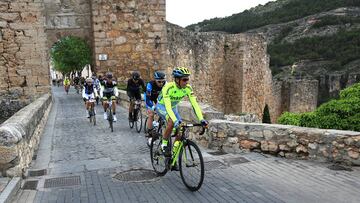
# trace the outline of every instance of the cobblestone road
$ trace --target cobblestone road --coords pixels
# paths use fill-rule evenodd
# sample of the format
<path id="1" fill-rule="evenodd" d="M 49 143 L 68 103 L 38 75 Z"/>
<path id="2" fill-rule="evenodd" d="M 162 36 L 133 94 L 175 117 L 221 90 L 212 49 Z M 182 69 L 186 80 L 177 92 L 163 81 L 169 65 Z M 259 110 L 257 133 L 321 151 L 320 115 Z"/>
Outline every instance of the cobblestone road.
<path id="1" fill-rule="evenodd" d="M 115 125 L 114 133 L 110 133 L 107 122 L 102 119 L 102 109 L 98 106 L 97 126 L 91 126 L 85 116 L 85 112 L 80 96 L 72 90 L 69 95 L 65 95 L 62 88 L 53 88 L 54 103 L 36 158 L 30 170 L 47 169 L 47 175 L 35 177 L 28 177 L 25 181 L 34 180 L 39 181 L 35 190 L 21 190 L 13 202 L 159 202 L 320 202 L 360 202 L 360 168 L 355 168 L 351 171 L 333 171 L 327 168 L 328 164 L 323 164 L 306 161 L 297 161 L 281 159 L 271 156 L 254 153 L 215 156 L 208 154 L 209 150 L 202 149 L 204 157 L 207 162 L 206 167 L 205 179 L 202 188 L 197 192 L 191 192 L 186 189 L 182 182 L 178 172 L 171 172 L 162 177 L 156 178 L 147 182 L 128 182 L 120 181 L 114 178 L 117 173 L 133 169 L 151 169 L 149 151 L 146 145 L 143 135 L 129 129 L 126 110 L 118 107 L 118 121 Z M 61 178 L 62 181 L 52 182 L 58 180 L 50 178 Z M 250 162 L 241 163 L 244 158 Z M 73 186 L 61 186 L 61 184 L 71 185 Z"/>

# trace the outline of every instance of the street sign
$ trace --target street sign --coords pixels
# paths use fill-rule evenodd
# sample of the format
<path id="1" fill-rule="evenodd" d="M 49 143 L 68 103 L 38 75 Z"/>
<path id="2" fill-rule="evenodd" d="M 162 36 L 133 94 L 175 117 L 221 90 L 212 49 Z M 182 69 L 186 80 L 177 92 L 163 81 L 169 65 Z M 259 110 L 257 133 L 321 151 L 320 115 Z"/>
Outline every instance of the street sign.
<path id="1" fill-rule="evenodd" d="M 106 55 L 108 54 L 99 54 L 99 61 L 106 61 L 108 56 Z"/>

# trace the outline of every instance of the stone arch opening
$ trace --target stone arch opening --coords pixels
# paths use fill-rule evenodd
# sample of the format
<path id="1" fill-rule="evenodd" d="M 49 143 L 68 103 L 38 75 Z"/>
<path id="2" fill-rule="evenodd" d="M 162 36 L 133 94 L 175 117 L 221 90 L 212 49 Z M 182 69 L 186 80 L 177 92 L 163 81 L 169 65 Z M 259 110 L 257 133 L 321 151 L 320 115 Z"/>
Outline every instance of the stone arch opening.
<path id="1" fill-rule="evenodd" d="M 91 47 L 89 43 L 86 39 L 75 36 L 69 35 L 61 38 L 57 41 L 52 44 L 50 51 L 50 57 L 49 62 L 50 74 L 53 81 L 53 85 L 55 85 L 55 81 L 59 81 L 63 80 L 65 76 L 69 76 L 73 79 L 75 76 L 87 78 L 92 76 L 94 71 L 90 69 L 93 68 L 91 64 L 92 60 L 92 52 Z M 60 65 L 60 67 L 56 67 L 55 59 L 62 64 L 64 64 L 60 61 L 64 61 L 69 64 L 72 64 L 66 67 L 71 67 L 71 69 L 66 68 L 62 69 Z M 63 59 L 53 58 L 54 51 L 62 53 L 63 54 L 59 54 L 65 56 Z M 85 59 L 89 62 L 85 64 L 78 64 L 78 61 L 84 61 Z M 63 47 L 61 50 L 59 47 Z M 79 49 L 81 51 L 75 51 Z"/>

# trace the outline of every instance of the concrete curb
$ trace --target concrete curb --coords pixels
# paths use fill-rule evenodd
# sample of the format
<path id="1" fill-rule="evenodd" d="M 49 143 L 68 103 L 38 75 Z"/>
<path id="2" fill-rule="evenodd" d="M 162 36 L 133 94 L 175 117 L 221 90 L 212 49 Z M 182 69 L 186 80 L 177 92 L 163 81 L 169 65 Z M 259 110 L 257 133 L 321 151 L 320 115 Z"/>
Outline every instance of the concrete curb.
<path id="1" fill-rule="evenodd" d="M 8 184 L 6 187 L 0 195 L 0 203 L 7 203 L 11 201 L 11 200 L 19 190 L 21 185 L 21 178 L 17 177 L 14 177 Z"/>

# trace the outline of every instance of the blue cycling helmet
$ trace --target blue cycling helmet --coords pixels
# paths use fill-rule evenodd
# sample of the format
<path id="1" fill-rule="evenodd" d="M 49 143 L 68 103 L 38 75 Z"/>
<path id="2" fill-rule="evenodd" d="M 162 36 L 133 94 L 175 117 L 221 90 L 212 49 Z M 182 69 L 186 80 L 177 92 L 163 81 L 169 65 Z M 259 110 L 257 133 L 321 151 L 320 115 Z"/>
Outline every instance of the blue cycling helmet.
<path id="1" fill-rule="evenodd" d="M 188 68 L 184 67 L 177 67 L 173 70 L 172 75 L 176 78 L 178 78 L 190 76 L 191 73 L 190 72 Z"/>
<path id="2" fill-rule="evenodd" d="M 156 71 L 155 73 L 154 71 L 154 79 L 157 80 L 164 80 L 165 78 L 166 77 L 164 72 L 160 71 Z"/>

